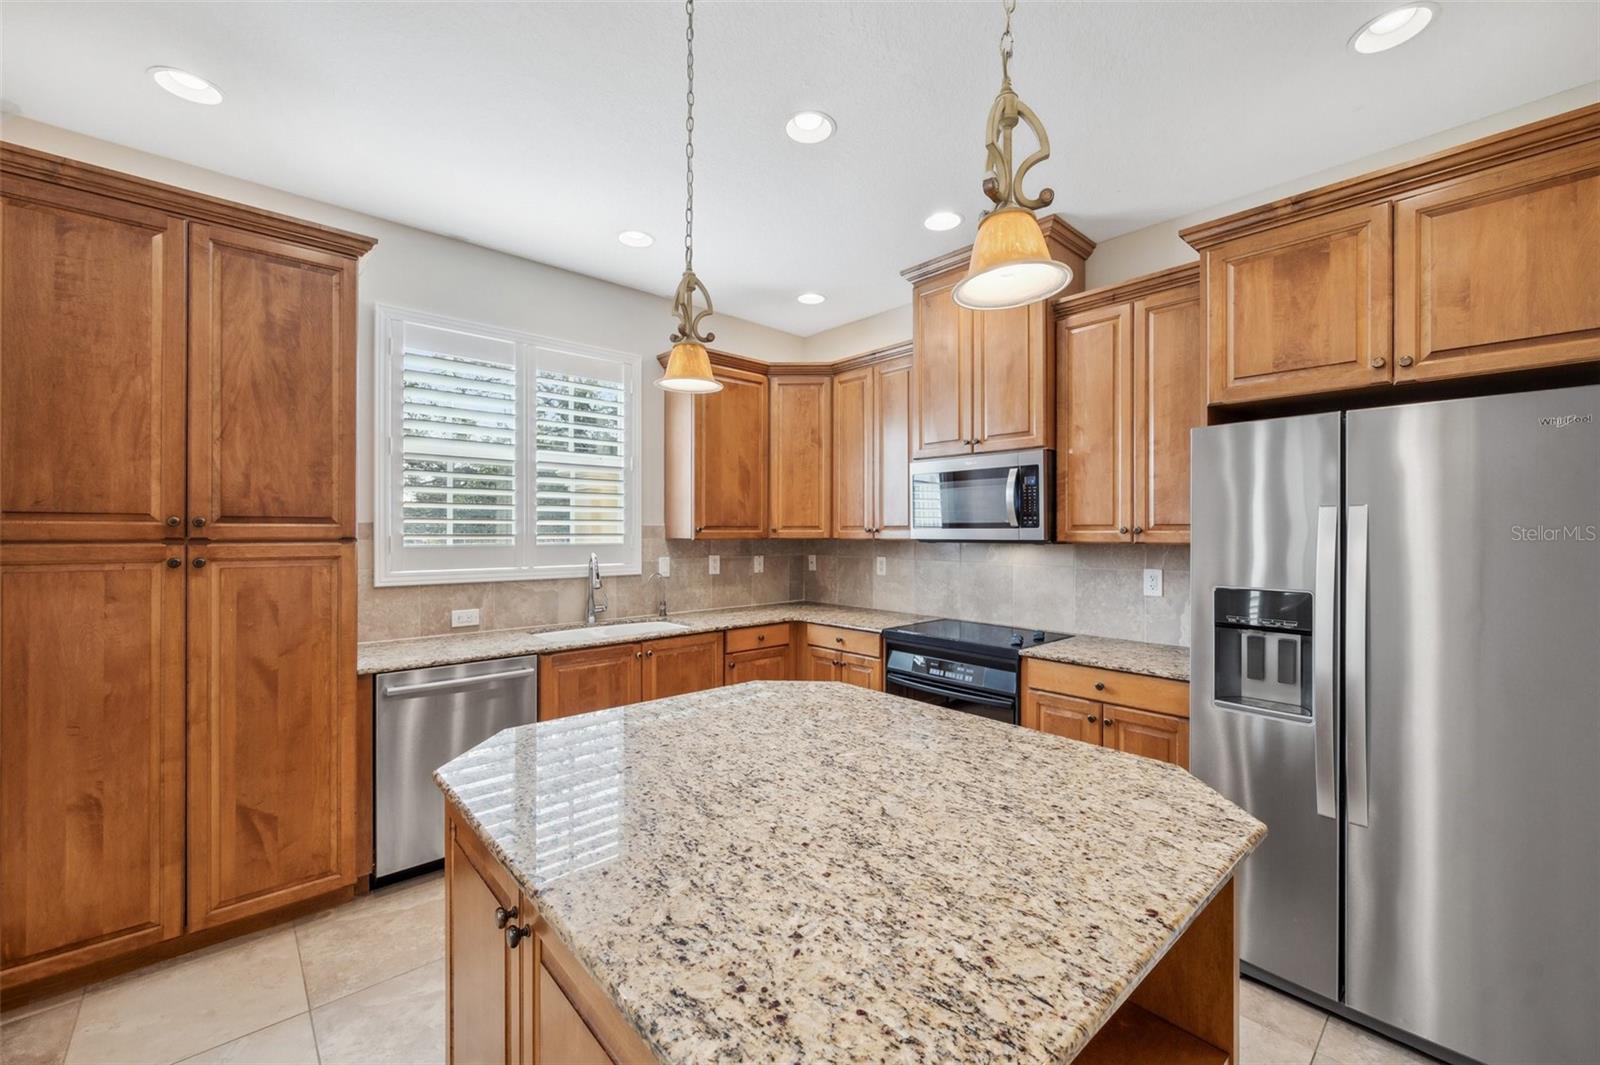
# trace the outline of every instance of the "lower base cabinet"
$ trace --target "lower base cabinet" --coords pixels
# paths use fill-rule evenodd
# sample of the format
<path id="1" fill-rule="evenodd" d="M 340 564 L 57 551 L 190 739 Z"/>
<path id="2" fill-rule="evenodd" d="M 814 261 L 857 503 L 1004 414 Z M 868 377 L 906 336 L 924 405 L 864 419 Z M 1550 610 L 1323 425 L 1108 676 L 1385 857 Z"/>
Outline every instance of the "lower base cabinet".
<path id="1" fill-rule="evenodd" d="M 805 680 L 842 682 L 877 691 L 885 689 L 880 634 L 808 623 L 805 627 L 806 648 L 803 658 L 802 676 Z"/>
<path id="2" fill-rule="evenodd" d="M 529 899 L 519 891 L 513 877 L 452 808 L 446 817 L 446 1026 L 447 1060 L 453 1065 L 607 1065 L 655 1062 L 654 1055 L 541 920 Z"/>
<path id="3" fill-rule="evenodd" d="M 1021 725 L 1054 735 L 1188 767 L 1188 685 L 1184 682 L 1024 658 L 1022 673 Z"/>
<path id="4" fill-rule="evenodd" d="M 723 633 L 712 632 L 540 655 L 538 720 L 547 720 L 717 687 L 723 683 Z"/>

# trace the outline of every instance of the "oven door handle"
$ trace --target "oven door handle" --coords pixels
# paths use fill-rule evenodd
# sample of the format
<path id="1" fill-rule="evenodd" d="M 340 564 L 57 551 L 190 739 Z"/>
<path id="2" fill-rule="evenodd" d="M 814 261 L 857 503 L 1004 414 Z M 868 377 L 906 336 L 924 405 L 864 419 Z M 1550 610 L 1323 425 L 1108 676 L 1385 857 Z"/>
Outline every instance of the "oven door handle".
<path id="1" fill-rule="evenodd" d="M 887 677 L 888 683 L 896 684 L 929 694 L 941 696 L 1003 708 L 1010 708 L 1013 704 L 1013 700 L 986 695 L 977 694 L 970 691 L 948 688 L 919 680 L 910 679 L 906 674 L 890 673 Z"/>

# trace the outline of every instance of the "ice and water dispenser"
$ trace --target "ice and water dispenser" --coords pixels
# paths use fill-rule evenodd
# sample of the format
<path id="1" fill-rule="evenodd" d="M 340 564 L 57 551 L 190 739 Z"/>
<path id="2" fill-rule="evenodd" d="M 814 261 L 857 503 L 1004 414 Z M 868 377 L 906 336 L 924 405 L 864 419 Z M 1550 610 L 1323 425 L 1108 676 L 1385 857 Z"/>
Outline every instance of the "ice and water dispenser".
<path id="1" fill-rule="evenodd" d="M 1255 589 L 1216 588 L 1215 593 L 1215 702 L 1243 709 L 1306 718 L 1311 717 L 1312 645 L 1312 597 L 1311 593 Z"/>

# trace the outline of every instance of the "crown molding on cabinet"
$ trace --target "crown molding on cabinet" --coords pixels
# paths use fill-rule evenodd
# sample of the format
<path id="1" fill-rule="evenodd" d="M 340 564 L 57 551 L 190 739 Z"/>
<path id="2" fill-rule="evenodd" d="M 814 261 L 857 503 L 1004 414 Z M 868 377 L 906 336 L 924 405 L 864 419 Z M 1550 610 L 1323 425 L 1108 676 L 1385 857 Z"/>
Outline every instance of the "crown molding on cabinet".
<path id="1" fill-rule="evenodd" d="M 1200 265 L 1197 261 L 1139 276 L 1114 284 L 1058 298 L 1051 302 L 1053 317 L 1059 319 L 1071 314 L 1129 301 L 1184 285 L 1198 283 L 1200 279 Z"/>

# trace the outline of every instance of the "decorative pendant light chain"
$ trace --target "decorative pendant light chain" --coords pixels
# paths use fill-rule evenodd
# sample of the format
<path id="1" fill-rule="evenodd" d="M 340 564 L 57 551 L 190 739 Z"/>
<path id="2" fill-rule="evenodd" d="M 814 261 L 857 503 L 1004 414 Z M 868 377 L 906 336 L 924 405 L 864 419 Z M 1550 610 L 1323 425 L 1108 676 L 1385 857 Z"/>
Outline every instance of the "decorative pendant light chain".
<path id="1" fill-rule="evenodd" d="M 686 34 L 687 53 L 686 132 L 686 196 L 684 250 L 686 272 L 692 272 L 693 267 L 694 173 L 693 169 L 694 153 L 693 137 L 694 127 L 694 23 L 694 0 L 686 0 L 687 23 Z"/>
<path id="2" fill-rule="evenodd" d="M 1005 13 L 1005 24 L 999 46 L 1002 63 L 1002 80 L 1004 85 L 1009 85 L 1009 62 L 1013 54 L 1013 37 L 1011 23 L 1012 16 L 1015 10 L 1015 0 L 1002 0 Z"/>

